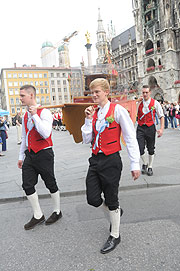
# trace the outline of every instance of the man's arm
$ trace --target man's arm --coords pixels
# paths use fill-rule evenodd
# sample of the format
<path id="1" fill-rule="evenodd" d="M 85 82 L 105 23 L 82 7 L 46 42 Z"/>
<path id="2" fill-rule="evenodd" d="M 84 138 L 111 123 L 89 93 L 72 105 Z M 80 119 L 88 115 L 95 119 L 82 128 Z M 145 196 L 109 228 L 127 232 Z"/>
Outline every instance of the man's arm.
<path id="1" fill-rule="evenodd" d="M 160 120 L 160 128 L 161 129 L 157 130 L 158 137 L 161 137 L 163 135 L 164 127 L 164 117 L 163 110 L 159 102 L 157 101 L 155 101 L 155 106 L 156 112 L 158 116 L 158 117 Z"/>
<path id="2" fill-rule="evenodd" d="M 158 131 L 157 129 L 158 137 L 161 137 L 163 135 L 164 127 L 164 117 L 161 117 L 160 120 L 160 128 Z"/>
<path id="3" fill-rule="evenodd" d="M 24 123 L 24 117 L 22 120 L 22 140 L 20 148 L 19 157 L 18 164 L 18 168 L 19 168 L 21 169 L 23 164 L 24 158 L 24 153 L 27 148 L 26 145 L 26 133 Z"/>
<path id="4" fill-rule="evenodd" d="M 140 175 L 140 163 L 139 165 L 140 155 L 138 143 L 136 138 L 136 134 L 135 130 L 134 125 L 126 109 L 119 105 L 116 105 L 115 110 L 115 118 L 116 122 L 120 124 L 122 132 L 123 137 L 126 143 L 128 154 L 130 161 L 131 171 L 133 179 L 136 180 Z"/>

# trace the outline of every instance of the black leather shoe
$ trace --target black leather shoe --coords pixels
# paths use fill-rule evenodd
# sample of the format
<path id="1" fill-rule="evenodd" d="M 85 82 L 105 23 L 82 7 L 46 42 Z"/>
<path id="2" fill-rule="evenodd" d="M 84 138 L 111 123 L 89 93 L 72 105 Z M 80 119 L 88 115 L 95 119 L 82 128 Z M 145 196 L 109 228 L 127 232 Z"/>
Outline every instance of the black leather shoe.
<path id="1" fill-rule="evenodd" d="M 106 242 L 102 248 L 100 252 L 103 254 L 109 253 L 110 251 L 114 250 L 119 243 L 120 243 L 121 239 L 120 235 L 118 238 L 116 238 L 110 235 Z"/>
<path id="2" fill-rule="evenodd" d="M 62 213 L 61 210 L 59 214 L 58 214 L 55 212 L 54 211 L 51 215 L 45 222 L 46 225 L 49 225 L 54 223 L 62 217 Z"/>
<path id="3" fill-rule="evenodd" d="M 28 223 L 24 225 L 24 229 L 27 230 L 33 229 L 34 227 L 44 222 L 45 220 L 44 214 L 40 219 L 33 218 L 35 217 L 33 216 L 32 218 Z"/>
<path id="4" fill-rule="evenodd" d="M 153 175 L 153 171 L 152 168 L 148 168 L 147 174 L 148 176 L 152 176 Z"/>
<path id="5" fill-rule="evenodd" d="M 124 212 L 122 208 L 120 208 L 120 218 L 122 216 Z M 111 232 L 111 223 L 110 225 L 109 232 Z"/>
<path id="6" fill-rule="evenodd" d="M 147 165 L 144 165 L 143 163 L 142 167 L 141 172 L 143 175 L 147 174 Z"/>

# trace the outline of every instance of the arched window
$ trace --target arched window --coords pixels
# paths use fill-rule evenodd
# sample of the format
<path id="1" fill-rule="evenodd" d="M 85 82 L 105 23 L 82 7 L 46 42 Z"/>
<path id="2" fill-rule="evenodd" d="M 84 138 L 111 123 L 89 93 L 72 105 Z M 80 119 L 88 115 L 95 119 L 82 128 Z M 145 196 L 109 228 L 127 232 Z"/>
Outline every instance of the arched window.
<path id="1" fill-rule="evenodd" d="M 153 53 L 154 51 L 154 46 L 152 41 L 151 40 L 147 40 L 145 44 L 145 51 L 147 55 L 148 53 L 148 55 Z"/>
<path id="2" fill-rule="evenodd" d="M 154 76 L 150 76 L 148 82 L 148 84 L 151 89 L 157 87 L 158 85 L 156 78 Z"/>
<path id="3" fill-rule="evenodd" d="M 149 59 L 148 62 L 148 68 L 151 67 L 155 67 L 155 63 L 153 59 Z"/>

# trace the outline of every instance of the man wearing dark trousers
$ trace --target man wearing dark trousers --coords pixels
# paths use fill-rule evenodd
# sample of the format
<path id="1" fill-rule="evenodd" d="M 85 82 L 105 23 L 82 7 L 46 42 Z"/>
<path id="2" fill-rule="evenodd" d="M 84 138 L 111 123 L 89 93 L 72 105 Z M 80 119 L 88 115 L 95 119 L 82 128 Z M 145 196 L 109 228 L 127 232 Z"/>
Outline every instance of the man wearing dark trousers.
<path id="1" fill-rule="evenodd" d="M 110 90 L 110 86 L 107 80 L 102 78 L 97 78 L 91 82 L 90 87 L 89 85 L 92 95 L 93 101 L 99 104 L 97 111 L 93 106 L 89 106 L 85 111 L 86 118 L 84 124 L 81 129 L 82 130 L 83 142 L 88 144 L 92 142 L 92 155 L 89 160 L 89 167 L 86 179 L 87 203 L 95 207 L 101 207 L 110 223 L 110 234 L 107 240 L 101 250 L 102 254 L 108 253 L 114 249 L 121 242 L 120 231 L 120 222 L 121 210 L 118 197 L 118 191 L 122 168 L 122 163 L 119 151 L 121 150 L 120 139 L 121 131 L 127 146 L 129 156 L 131 164 L 131 171 L 132 177 L 135 181 L 139 177 L 140 173 L 139 159 L 140 159 L 139 149 L 133 124 L 126 109 L 118 104 L 113 104 L 108 101 L 108 97 Z"/>
<path id="2" fill-rule="evenodd" d="M 157 100 L 155 100 L 150 97 L 151 93 L 150 89 L 146 84 L 142 89 L 142 98 L 138 108 L 138 117 L 137 138 L 138 142 L 140 151 L 141 158 L 143 163 L 141 172 L 143 173 L 141 174 L 147 174 L 148 176 L 152 176 L 153 172 L 152 167 L 154 158 L 155 142 L 156 130 L 155 117 L 156 112 L 158 114 L 157 115 L 160 120 L 160 128 L 161 129 L 157 130 L 158 137 L 161 137 L 163 133 L 164 127 L 164 117 L 162 108 L 160 104 Z M 147 147 L 148 153 L 148 160 L 147 162 L 145 151 L 145 147 Z"/>
<path id="3" fill-rule="evenodd" d="M 52 127 L 52 116 L 49 110 L 39 108 L 36 102 L 36 89 L 31 85 L 25 85 L 20 88 L 20 99 L 23 105 L 27 105 L 27 111 L 24 116 L 22 120 L 22 140 L 19 157 L 18 163 L 18 167 L 22 170 L 22 186 L 31 205 L 33 210 L 33 217 L 28 223 L 24 225 L 25 230 L 33 229 L 37 225 L 42 223 L 45 221 L 45 225 L 49 225 L 55 222 L 63 216 L 60 209 L 60 195 L 59 191 L 54 174 L 54 153 L 52 149 L 53 144 L 51 139 Z M 38 181 L 38 175 L 40 175 L 44 182 L 46 186 L 50 192 L 53 203 L 53 213 L 46 221 L 40 206 L 37 193 L 35 187 Z"/>

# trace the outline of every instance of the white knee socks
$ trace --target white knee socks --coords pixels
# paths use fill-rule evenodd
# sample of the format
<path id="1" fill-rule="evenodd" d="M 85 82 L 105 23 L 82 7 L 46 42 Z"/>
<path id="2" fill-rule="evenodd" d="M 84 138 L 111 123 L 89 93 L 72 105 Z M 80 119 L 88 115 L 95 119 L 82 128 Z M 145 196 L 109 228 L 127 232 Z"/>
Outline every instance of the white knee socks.
<path id="1" fill-rule="evenodd" d="M 120 206 L 119 208 L 115 209 L 117 210 L 109 211 L 111 226 L 111 236 L 116 237 L 114 238 L 118 238 L 119 237 L 120 225 Z"/>
<path id="2" fill-rule="evenodd" d="M 110 222 L 109 211 L 109 209 L 106 205 L 104 201 L 101 206 L 102 212 L 103 210 L 104 215 L 108 222 Z"/>
<path id="3" fill-rule="evenodd" d="M 57 192 L 53 193 L 51 193 L 51 197 L 53 201 L 53 212 L 56 212 L 58 215 L 60 212 L 60 196 L 59 189 Z"/>
<path id="4" fill-rule="evenodd" d="M 32 207 L 34 215 L 34 218 L 39 219 L 41 218 L 43 214 L 40 206 L 39 203 L 37 192 L 34 193 L 34 194 L 27 196 L 28 199 Z"/>
<path id="5" fill-rule="evenodd" d="M 144 165 L 147 165 L 147 162 L 145 152 L 142 156 L 141 154 L 141 158 L 142 160 Z"/>
<path id="6" fill-rule="evenodd" d="M 148 168 L 152 168 L 153 161 L 154 159 L 154 155 L 149 155 L 149 161 Z"/>

